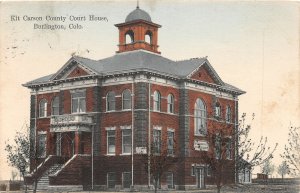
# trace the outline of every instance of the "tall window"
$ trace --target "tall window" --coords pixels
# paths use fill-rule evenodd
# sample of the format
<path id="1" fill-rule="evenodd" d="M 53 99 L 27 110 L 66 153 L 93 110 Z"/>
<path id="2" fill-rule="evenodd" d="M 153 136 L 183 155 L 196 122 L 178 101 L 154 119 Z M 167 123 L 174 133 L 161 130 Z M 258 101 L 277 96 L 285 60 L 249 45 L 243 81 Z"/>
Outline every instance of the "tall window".
<path id="1" fill-rule="evenodd" d="M 203 101 L 204 100 L 202 100 L 198 98 L 196 101 L 195 105 L 194 114 L 194 119 L 195 135 L 205 135 L 207 132 L 207 122 L 206 124 L 207 118 L 207 114 L 206 107 Z"/>
<path id="2" fill-rule="evenodd" d="M 227 143 L 226 144 L 226 157 L 227 159 L 231 159 L 232 156 L 231 155 L 232 142 L 231 139 L 228 139 Z"/>
<path id="3" fill-rule="evenodd" d="M 154 149 L 154 153 L 156 154 L 160 154 L 161 152 L 161 130 L 154 129 L 153 132 L 153 137 Z"/>
<path id="4" fill-rule="evenodd" d="M 173 155 L 174 153 L 174 132 L 172 131 L 168 131 L 167 147 L 168 155 Z"/>
<path id="5" fill-rule="evenodd" d="M 108 92 L 107 97 L 107 111 L 114 111 L 115 109 L 115 93 L 113 91 L 109 91 L 111 92 Z"/>
<path id="6" fill-rule="evenodd" d="M 47 135 L 45 134 L 38 134 L 38 157 L 46 157 L 46 143 Z"/>
<path id="7" fill-rule="evenodd" d="M 124 91 L 122 95 L 122 105 L 123 109 L 131 109 L 131 104 L 132 106 L 131 101 L 131 94 L 130 89 L 129 91 L 128 89 Z"/>
<path id="8" fill-rule="evenodd" d="M 115 172 L 111 172 L 107 173 L 107 187 L 110 188 L 115 188 L 116 182 L 116 176 Z"/>
<path id="9" fill-rule="evenodd" d="M 174 113 L 174 96 L 171 94 L 169 94 L 167 100 L 168 106 L 167 104 L 168 110 L 167 108 L 168 112 L 169 113 Z"/>
<path id="10" fill-rule="evenodd" d="M 52 101 L 52 115 L 59 115 L 59 98 L 57 95 Z"/>
<path id="11" fill-rule="evenodd" d="M 131 130 L 129 129 L 126 129 L 122 130 L 122 153 L 126 154 L 127 153 L 131 153 Z"/>
<path id="12" fill-rule="evenodd" d="M 71 92 L 72 102 L 72 113 L 79 113 L 86 112 L 86 95 L 85 91 L 81 90 L 83 91 L 76 91 L 72 93 Z"/>
<path id="13" fill-rule="evenodd" d="M 132 180 L 131 176 L 131 172 L 123 172 L 122 178 L 123 182 L 123 188 L 130 188 L 131 184 L 131 178 Z"/>
<path id="14" fill-rule="evenodd" d="M 153 101 L 153 110 L 156 111 L 160 111 L 161 107 L 161 96 L 159 92 L 157 91 L 154 92 Z"/>
<path id="15" fill-rule="evenodd" d="M 115 154 L 115 130 L 108 130 L 107 133 L 107 154 Z"/>
<path id="16" fill-rule="evenodd" d="M 231 110 L 230 106 L 227 106 L 226 109 L 226 122 L 230 123 L 231 121 Z"/>
<path id="17" fill-rule="evenodd" d="M 220 134 L 216 134 L 215 139 L 215 155 L 216 159 L 220 159 L 221 157 L 221 138 Z"/>
<path id="18" fill-rule="evenodd" d="M 40 102 L 39 107 L 39 117 L 47 117 L 47 100 L 46 99 L 42 99 Z"/>
<path id="19" fill-rule="evenodd" d="M 215 116 L 217 117 L 221 117 L 221 106 L 219 102 L 217 102 L 215 106 Z"/>

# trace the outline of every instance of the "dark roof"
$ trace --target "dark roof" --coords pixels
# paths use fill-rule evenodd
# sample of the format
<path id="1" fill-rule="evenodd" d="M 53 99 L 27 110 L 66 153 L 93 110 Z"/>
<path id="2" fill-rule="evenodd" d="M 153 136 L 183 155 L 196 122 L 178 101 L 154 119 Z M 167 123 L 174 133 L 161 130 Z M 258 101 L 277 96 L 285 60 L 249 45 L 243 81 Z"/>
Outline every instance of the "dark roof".
<path id="1" fill-rule="evenodd" d="M 208 61 L 206 57 L 202 58 L 195 58 L 186 60 L 178 61 L 174 61 L 157 54 L 142 50 L 135 50 L 116 54 L 113 56 L 99 60 L 94 60 L 77 56 L 73 56 L 57 73 L 46 76 L 29 82 L 24 85 L 27 86 L 43 83 L 48 83 L 54 80 L 56 76 L 62 73 L 62 69 L 64 69 L 70 62 L 75 61 L 80 64 L 92 71 L 97 75 L 103 76 L 116 74 L 130 72 L 142 71 L 146 71 L 167 76 L 181 79 L 187 78 L 191 73 L 205 63 L 212 72 L 212 73 L 221 85 L 220 88 L 227 90 L 234 91 L 239 93 L 243 93 L 243 91 L 231 85 L 224 83 L 219 77 L 213 68 Z"/>
<path id="2" fill-rule="evenodd" d="M 141 9 L 138 6 L 135 10 L 128 14 L 128 15 L 125 20 L 125 22 L 129 22 L 137 20 L 144 20 L 150 22 L 151 22 L 151 18 L 149 14 L 145 11 Z"/>

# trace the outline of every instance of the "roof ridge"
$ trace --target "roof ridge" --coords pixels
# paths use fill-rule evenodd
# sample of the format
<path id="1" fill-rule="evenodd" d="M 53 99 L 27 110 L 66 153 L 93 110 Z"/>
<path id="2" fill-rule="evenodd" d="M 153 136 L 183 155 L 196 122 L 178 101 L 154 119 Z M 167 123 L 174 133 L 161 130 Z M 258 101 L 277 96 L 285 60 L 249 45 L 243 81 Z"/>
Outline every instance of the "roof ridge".
<path id="1" fill-rule="evenodd" d="M 97 60 L 96 60 L 84 57 L 80 56 L 79 56 L 75 55 L 77 56 L 72 56 L 72 58 L 77 59 L 75 58 L 84 59 L 95 61 L 99 61 Z"/>
<path id="2" fill-rule="evenodd" d="M 175 60 L 176 62 L 180 62 L 194 60 L 203 59 L 207 59 L 208 56 L 204 56 L 206 57 L 197 57 L 186 59 L 179 60 Z"/>

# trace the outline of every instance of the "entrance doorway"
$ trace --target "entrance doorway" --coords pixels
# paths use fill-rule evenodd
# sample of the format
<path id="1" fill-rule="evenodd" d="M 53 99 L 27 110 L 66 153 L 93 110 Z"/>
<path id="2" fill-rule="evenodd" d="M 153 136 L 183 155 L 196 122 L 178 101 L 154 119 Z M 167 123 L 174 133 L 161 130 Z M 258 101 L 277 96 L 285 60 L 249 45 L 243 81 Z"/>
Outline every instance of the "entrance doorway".
<path id="1" fill-rule="evenodd" d="M 204 188 L 205 188 L 204 179 L 204 168 L 196 168 L 196 182 L 197 188 L 201 189 Z"/>
<path id="2" fill-rule="evenodd" d="M 57 133 L 56 136 L 56 154 L 57 156 L 61 156 L 61 137 L 62 139 L 61 133 Z"/>

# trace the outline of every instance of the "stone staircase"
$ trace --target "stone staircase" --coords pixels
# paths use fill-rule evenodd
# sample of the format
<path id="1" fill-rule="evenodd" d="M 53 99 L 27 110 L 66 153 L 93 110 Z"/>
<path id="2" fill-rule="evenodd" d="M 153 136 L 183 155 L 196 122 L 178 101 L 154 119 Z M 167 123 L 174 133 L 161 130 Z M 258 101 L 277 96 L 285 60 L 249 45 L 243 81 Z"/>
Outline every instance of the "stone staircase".
<path id="1" fill-rule="evenodd" d="M 37 185 L 37 190 L 47 190 L 49 186 L 49 175 L 56 173 L 56 172 L 62 168 L 63 164 L 55 164 L 53 165 L 45 172 L 43 174 L 39 179 Z"/>

